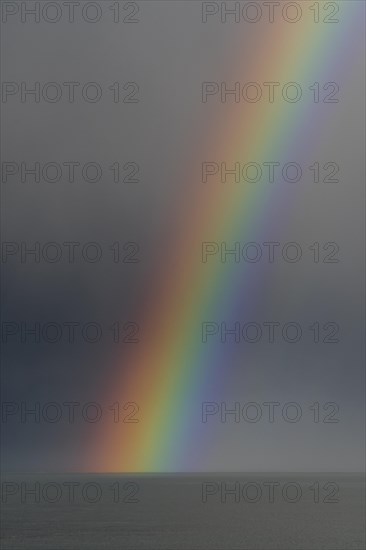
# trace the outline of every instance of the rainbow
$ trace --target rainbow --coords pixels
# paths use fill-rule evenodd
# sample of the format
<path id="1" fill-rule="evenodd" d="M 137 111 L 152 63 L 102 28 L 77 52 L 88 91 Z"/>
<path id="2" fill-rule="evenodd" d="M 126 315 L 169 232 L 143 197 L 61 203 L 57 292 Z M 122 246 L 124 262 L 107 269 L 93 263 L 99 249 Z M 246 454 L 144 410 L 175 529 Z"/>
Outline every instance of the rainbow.
<path id="1" fill-rule="evenodd" d="M 142 342 L 118 360 L 124 368 L 116 370 L 116 377 L 107 384 L 106 397 L 120 395 L 119 401 L 134 401 L 140 405 L 139 424 L 122 424 L 104 427 L 103 435 L 96 442 L 92 469 L 110 472 L 160 472 L 205 471 L 209 450 L 200 447 L 200 426 L 192 411 L 193 405 L 200 396 L 213 394 L 229 383 L 228 369 L 222 369 L 222 362 L 229 363 L 230 357 L 223 357 L 216 347 L 201 343 L 201 322 L 205 320 L 228 319 L 233 316 L 240 294 L 240 305 L 250 311 L 265 285 L 266 274 L 253 269 L 253 265 L 208 263 L 200 263 L 202 241 L 248 241 L 266 234 L 266 220 L 281 215 L 283 198 L 274 185 L 238 184 L 203 184 L 197 181 L 197 185 L 189 188 L 189 192 L 179 197 L 172 221 L 171 254 L 164 269 L 158 267 L 151 283 L 151 298 L 144 311 Z M 216 136 L 204 143 L 205 154 L 195 161 L 224 161 L 231 164 L 242 158 L 257 162 L 297 159 L 315 138 L 317 117 L 321 117 L 321 124 L 325 123 L 332 110 L 313 103 L 310 96 L 294 105 L 284 101 L 268 102 L 215 104 Z M 268 26 L 250 67 L 242 68 L 240 54 L 243 44 L 240 36 L 236 45 L 237 57 L 233 67 L 232 83 L 245 73 L 247 81 L 266 82 L 270 81 L 303 83 L 306 88 L 315 81 L 324 82 L 334 80 L 345 48 L 349 47 L 357 18 L 362 19 L 357 2 L 346 2 L 339 14 L 341 25 L 301 22 L 296 24 L 276 23 Z M 314 128 L 308 128 L 308 121 L 315 118 Z M 202 104 L 202 109 L 213 109 L 212 104 Z M 192 181 L 192 174 L 187 174 L 188 181 Z"/>

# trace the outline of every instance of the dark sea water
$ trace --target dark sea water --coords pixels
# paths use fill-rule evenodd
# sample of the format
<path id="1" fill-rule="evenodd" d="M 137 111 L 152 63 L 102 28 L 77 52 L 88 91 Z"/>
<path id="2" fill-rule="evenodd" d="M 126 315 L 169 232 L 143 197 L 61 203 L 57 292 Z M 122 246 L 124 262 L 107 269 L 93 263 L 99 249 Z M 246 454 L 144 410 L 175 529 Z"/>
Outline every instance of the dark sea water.
<path id="1" fill-rule="evenodd" d="M 136 476 L 118 475 L 8 475 L 2 478 L 2 550 L 100 550 L 104 549 L 153 550 L 237 550 L 341 550 L 365 548 L 365 514 L 364 481 L 361 475 L 339 474 L 242 474 L 229 474 Z"/>

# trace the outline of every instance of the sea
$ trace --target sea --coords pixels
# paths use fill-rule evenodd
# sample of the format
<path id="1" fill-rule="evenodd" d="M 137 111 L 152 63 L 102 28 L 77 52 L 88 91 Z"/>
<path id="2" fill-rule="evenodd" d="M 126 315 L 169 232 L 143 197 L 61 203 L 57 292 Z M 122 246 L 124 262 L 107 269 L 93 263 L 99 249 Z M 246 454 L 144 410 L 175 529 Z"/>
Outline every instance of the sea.
<path id="1" fill-rule="evenodd" d="M 365 532 L 365 479 L 362 474 L 318 473 L 260 473 L 151 474 L 147 475 L 111 474 L 5 474 L 1 480 L 1 550 L 243 550 L 362 550 L 366 549 Z"/>

